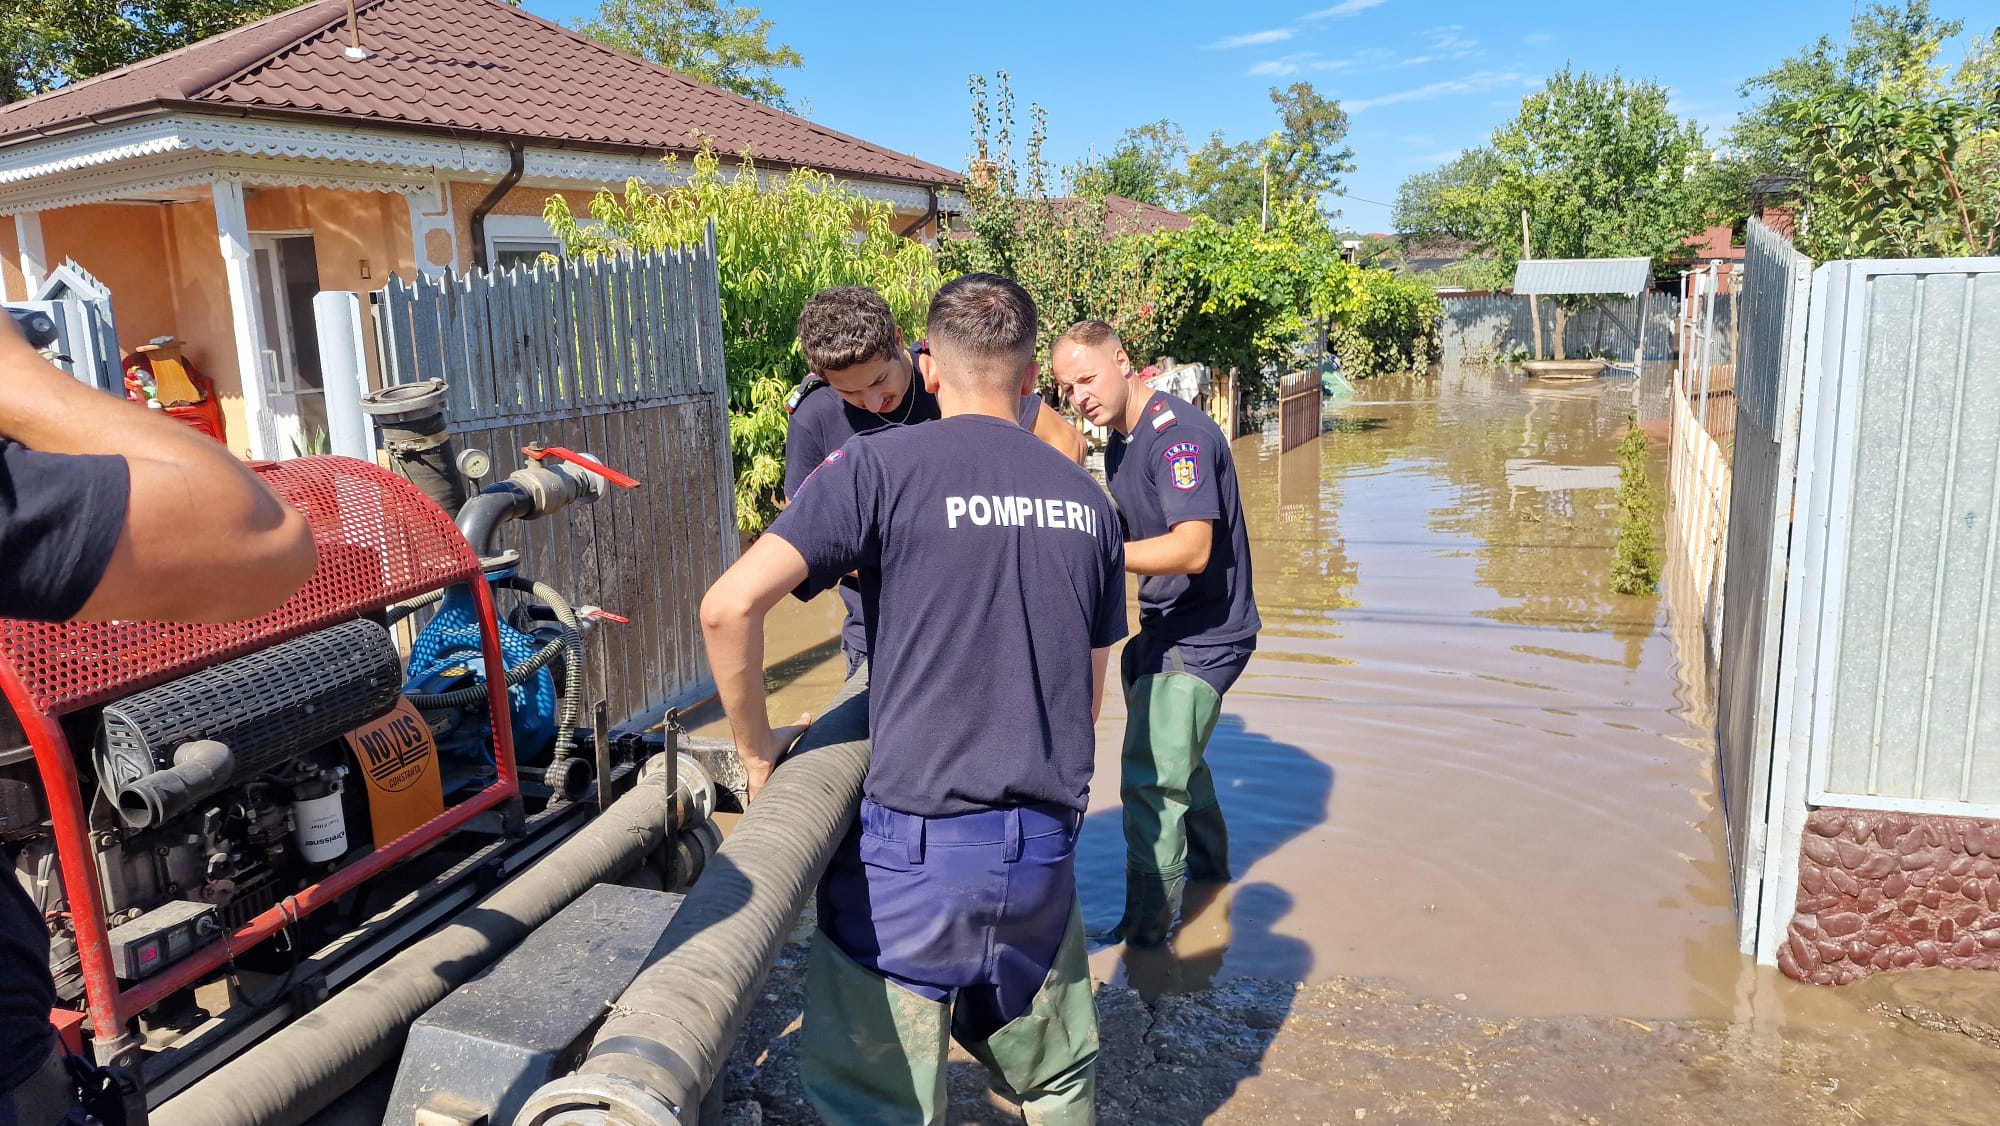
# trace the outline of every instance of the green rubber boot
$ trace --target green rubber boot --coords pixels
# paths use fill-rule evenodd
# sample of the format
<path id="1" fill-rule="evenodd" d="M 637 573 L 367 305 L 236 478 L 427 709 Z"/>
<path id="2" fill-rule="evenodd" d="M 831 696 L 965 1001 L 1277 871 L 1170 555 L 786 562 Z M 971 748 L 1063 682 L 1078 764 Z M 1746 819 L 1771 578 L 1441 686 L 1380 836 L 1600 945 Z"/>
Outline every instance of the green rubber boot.
<path id="1" fill-rule="evenodd" d="M 857 964 L 822 933 L 815 933 L 808 960 L 803 1024 L 799 1046 L 801 1079 L 816 1110 L 829 1126 L 878 1126 L 882 1124 L 941 1123 L 947 1103 L 946 1068 L 950 1022 L 947 1005 L 918 996 Z"/>
<path id="2" fill-rule="evenodd" d="M 1232 879 L 1229 862 L 1229 843 L 1227 827 L 1216 796 L 1212 775 L 1205 762 L 1194 771 L 1190 784 L 1190 805 L 1183 822 L 1187 841 L 1187 878 L 1192 881 L 1227 883 Z"/>
<path id="3" fill-rule="evenodd" d="M 1023 1113 L 1029 1126 L 1090 1126 L 1095 1120 L 1094 1102 L 1099 1041 L 1080 906 L 1074 906 L 1067 931 L 1044 985 L 1027 1011 L 981 1042 L 959 1041 L 1022 1099 Z"/>
<path id="4" fill-rule="evenodd" d="M 1220 714 L 1220 697 L 1209 684 L 1189 673 L 1169 671 L 1140 678 L 1127 689 L 1128 720 L 1121 761 L 1121 794 L 1128 854 L 1126 912 L 1116 931 L 1129 945 L 1150 946 L 1164 942 L 1179 909 L 1189 865 L 1188 819 L 1195 795 L 1191 791 L 1199 776 L 1207 805 L 1216 810 L 1212 822 L 1220 825 L 1220 809 L 1214 805 L 1214 788 L 1201 759 Z M 1213 863 L 1213 856 L 1203 856 L 1204 864 Z"/>

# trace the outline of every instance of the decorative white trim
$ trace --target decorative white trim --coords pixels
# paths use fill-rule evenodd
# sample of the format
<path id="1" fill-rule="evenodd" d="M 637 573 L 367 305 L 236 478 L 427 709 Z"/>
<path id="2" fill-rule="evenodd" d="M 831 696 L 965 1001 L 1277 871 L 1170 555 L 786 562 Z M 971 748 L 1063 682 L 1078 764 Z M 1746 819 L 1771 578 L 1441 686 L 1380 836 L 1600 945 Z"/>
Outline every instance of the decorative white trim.
<path id="1" fill-rule="evenodd" d="M 460 273 L 461 250 L 457 239 L 456 222 L 449 190 L 443 180 L 435 180 L 422 190 L 404 193 L 410 220 L 414 259 L 420 271 L 433 278 Z M 448 264 L 440 265 L 429 262 L 427 245 L 429 233 L 442 230 L 450 240 L 451 258 Z"/>
<path id="2" fill-rule="evenodd" d="M 52 179 L 91 169 L 186 154 L 334 163 L 350 167 L 348 182 L 365 190 L 410 190 L 394 185 L 408 181 L 426 188 L 441 171 L 497 180 L 508 168 L 507 149 L 499 142 L 442 140 L 377 129 L 175 115 L 71 136 L 0 149 L 0 195 L 26 197 L 53 187 Z M 686 161 L 670 167 L 654 156 L 628 156 L 532 146 L 524 154 L 523 180 L 564 185 L 615 186 L 634 178 L 650 184 L 679 184 L 690 174 Z M 926 188 L 839 174 L 841 182 L 864 197 L 888 202 L 903 210 L 926 211 L 930 202 Z M 295 173 L 312 186 L 335 186 L 323 170 Z M 60 207 L 86 201 L 65 190 Z M 760 180 L 784 176 L 784 170 L 760 170 Z M 280 170 L 259 169 L 260 177 L 284 175 Z"/>

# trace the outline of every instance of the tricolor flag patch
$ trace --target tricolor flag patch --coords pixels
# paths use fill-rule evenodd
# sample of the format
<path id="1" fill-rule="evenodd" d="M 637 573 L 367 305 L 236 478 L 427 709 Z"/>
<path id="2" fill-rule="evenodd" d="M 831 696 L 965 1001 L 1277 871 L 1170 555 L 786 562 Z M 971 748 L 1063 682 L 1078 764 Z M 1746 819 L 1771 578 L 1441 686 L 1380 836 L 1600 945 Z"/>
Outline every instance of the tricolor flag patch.
<path id="1" fill-rule="evenodd" d="M 1156 431 L 1163 429 L 1175 420 L 1175 414 L 1171 411 L 1165 411 L 1156 415 L 1151 421 L 1152 428 Z"/>

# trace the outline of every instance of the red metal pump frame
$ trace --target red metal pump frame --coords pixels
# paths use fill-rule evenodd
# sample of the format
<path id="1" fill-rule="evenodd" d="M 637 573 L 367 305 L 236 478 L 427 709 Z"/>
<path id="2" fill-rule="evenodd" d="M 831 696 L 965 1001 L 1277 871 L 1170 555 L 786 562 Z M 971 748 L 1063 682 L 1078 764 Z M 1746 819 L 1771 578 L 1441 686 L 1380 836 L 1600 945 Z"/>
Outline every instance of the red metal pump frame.
<path id="1" fill-rule="evenodd" d="M 486 688 L 498 779 L 482 791 L 262 913 L 229 934 L 142 981 L 122 987 L 113 969 L 99 873 L 76 762 L 63 717 L 306 633 L 332 626 L 432 591 L 468 582 L 473 590 L 487 669 L 504 669 L 493 598 L 478 559 L 448 515 L 412 485 L 373 464 L 349 458 L 313 457 L 256 467 L 273 490 L 307 516 L 318 553 L 318 566 L 307 584 L 276 610 L 248 621 L 219 625 L 122 622 L 48 624 L 0 619 L 0 687 L 27 735 L 43 782 L 100 1061 L 116 1051 L 130 1018 L 211 973 L 296 920 L 444 839 L 479 815 L 519 796 L 505 682 L 489 678 Z"/>

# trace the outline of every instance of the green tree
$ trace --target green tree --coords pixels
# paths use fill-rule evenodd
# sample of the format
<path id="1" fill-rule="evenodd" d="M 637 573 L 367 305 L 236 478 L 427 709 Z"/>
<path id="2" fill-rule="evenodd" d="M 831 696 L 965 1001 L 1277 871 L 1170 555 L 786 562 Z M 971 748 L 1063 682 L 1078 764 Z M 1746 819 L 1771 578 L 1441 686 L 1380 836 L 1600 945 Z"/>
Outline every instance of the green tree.
<path id="1" fill-rule="evenodd" d="M 1126 130 L 1108 155 L 1084 167 L 1077 178 L 1090 189 L 1162 207 L 1173 208 L 1179 203 L 1184 178 L 1183 167 L 1189 151 L 1185 133 L 1177 123 L 1163 119 Z"/>
<path id="2" fill-rule="evenodd" d="M 1805 204 L 1795 238 L 1807 252 L 1818 258 L 1990 254 L 2000 247 L 2000 55 L 1995 35 L 1974 38 L 1955 72 L 1941 60 L 1942 45 L 1962 32 L 1963 21 L 1935 19 L 1926 0 L 1907 0 L 1901 8 L 1876 5 L 1857 15 L 1844 48 L 1823 37 L 1772 70 L 1745 83 L 1743 94 L 1761 99 L 1741 117 L 1731 136 L 1732 153 L 1722 167 L 1745 184 L 1751 176 L 1784 176 L 1798 184 Z"/>
<path id="3" fill-rule="evenodd" d="M 1564 69 L 1551 78 L 1544 89 L 1525 98 L 1518 116 L 1496 130 L 1491 142 L 1496 173 L 1483 221 L 1483 239 L 1509 264 L 1519 256 L 1520 212 L 1526 208 L 1534 256 L 1563 258 L 1642 256 L 1664 261 L 1678 255 L 1701 218 L 1694 173 L 1705 155 L 1701 128 L 1672 114 L 1665 89 L 1650 81 L 1629 81 L 1615 74 L 1607 78 Z"/>
<path id="4" fill-rule="evenodd" d="M 1463 151 L 1456 159 L 1435 170 L 1410 176 L 1400 187 L 1391 213 L 1396 232 L 1416 240 L 1443 238 L 1474 241 L 1484 235 L 1488 198 L 1499 175 L 1498 158 L 1491 148 L 1481 147 Z"/>
<path id="5" fill-rule="evenodd" d="M 551 196 L 544 214 L 570 254 L 599 254 L 654 250 L 700 242 L 707 222 L 716 223 L 724 352 L 730 385 L 731 439 L 737 474 L 737 521 L 746 532 L 760 531 L 775 514 L 784 475 L 785 399 L 807 372 L 796 338 L 796 317 L 809 296 L 828 285 L 871 285 L 887 299 L 908 337 L 920 337 L 929 299 L 940 282 L 930 249 L 895 233 L 893 206 L 861 196 L 834 178 L 808 170 L 794 171 L 762 185 L 746 155 L 740 175 L 726 173 L 713 150 L 697 154 L 685 185 L 657 193 L 634 179 L 619 196 L 606 189 L 595 197 L 588 211 L 601 224 L 582 227 L 562 195 Z"/>
<path id="6" fill-rule="evenodd" d="M 0 80 L 0 100 L 15 101 L 160 54 L 295 6 L 303 0 L 11 0 L 0 0 L 0 59 L 5 59 L 6 73 Z"/>
<path id="7" fill-rule="evenodd" d="M 1962 21 L 1937 19 L 1931 16 L 1929 0 L 1907 0 L 1900 9 L 1874 3 L 1853 20 L 1848 44 L 1838 45 L 1825 35 L 1769 71 L 1746 81 L 1741 88 L 1743 97 L 1760 99 L 1740 116 L 1728 139 L 1735 158 L 1747 164 L 1748 175 L 1796 175 L 1804 170 L 1808 142 L 1791 123 L 1798 118 L 1798 107 L 1853 91 L 1878 89 L 1888 93 L 1927 94 L 1938 89 L 1943 74 L 1936 61 L 1942 43 L 1963 31 Z"/>
<path id="8" fill-rule="evenodd" d="M 1040 315 L 1040 349 L 1044 354 L 1057 336 L 1078 320 L 1098 316 L 1115 324 L 1137 357 L 1160 345 L 1165 308 L 1151 261 L 1152 244 L 1140 238 L 1104 238 L 1106 180 L 1084 168 L 1061 174 L 1045 160 L 1046 116 L 1040 106 L 1029 106 L 1031 128 L 1018 158 L 1015 149 L 1014 98 L 1006 71 L 990 84 L 984 76 L 971 76 L 973 135 L 964 237 L 945 240 L 938 253 L 946 274 L 986 270 L 1016 279 L 1036 301 Z"/>
<path id="9" fill-rule="evenodd" d="M 576 25 L 578 31 L 625 52 L 642 57 L 696 79 L 782 109 L 791 109 L 784 86 L 775 79 L 774 72 L 801 67 L 803 57 L 788 45 L 770 46 L 774 21 L 763 17 L 759 7 L 739 7 L 730 0 L 603 0 L 595 18 Z"/>
<path id="10" fill-rule="evenodd" d="M 1267 175 L 1271 204 L 1302 198 L 1312 200 L 1339 190 L 1342 176 L 1353 171 L 1353 151 L 1345 142 L 1350 120 L 1337 101 L 1321 97 L 1309 83 L 1298 83 L 1268 92 L 1280 119 L 1280 127 L 1264 140 L 1229 143 L 1219 130 L 1187 158 L 1186 199 L 1192 211 L 1226 224 L 1246 219 L 1259 220 L 1263 213 Z"/>

